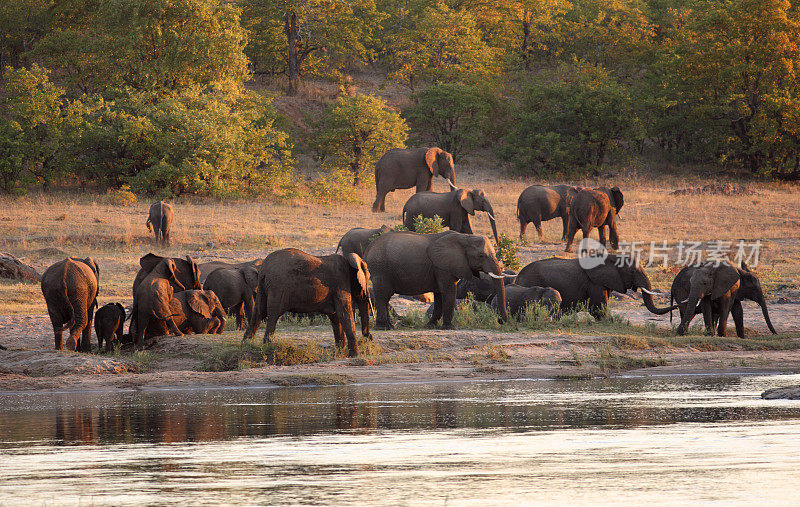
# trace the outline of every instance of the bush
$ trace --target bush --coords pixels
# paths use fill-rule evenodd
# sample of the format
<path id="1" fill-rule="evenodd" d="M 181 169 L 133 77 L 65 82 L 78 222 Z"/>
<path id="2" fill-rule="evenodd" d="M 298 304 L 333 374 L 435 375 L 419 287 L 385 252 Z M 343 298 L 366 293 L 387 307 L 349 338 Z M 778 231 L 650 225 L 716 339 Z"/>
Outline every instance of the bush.
<path id="1" fill-rule="evenodd" d="M 109 190 L 107 194 L 108 203 L 114 206 L 129 206 L 135 204 L 137 201 L 137 195 L 130 191 L 130 186 L 126 185 L 122 185 L 119 189 L 114 190 L 114 189 Z"/>
<path id="2" fill-rule="evenodd" d="M 442 218 L 436 215 L 430 218 L 425 217 L 421 215 L 417 215 L 413 220 L 414 226 L 414 231 L 421 234 L 430 234 L 442 232 L 446 230 L 444 226 Z"/>
<path id="3" fill-rule="evenodd" d="M 505 269 L 518 270 L 520 266 L 520 263 L 517 255 L 519 251 L 519 247 L 516 242 L 504 233 L 501 233 L 496 250 L 496 256 L 501 265 Z"/>

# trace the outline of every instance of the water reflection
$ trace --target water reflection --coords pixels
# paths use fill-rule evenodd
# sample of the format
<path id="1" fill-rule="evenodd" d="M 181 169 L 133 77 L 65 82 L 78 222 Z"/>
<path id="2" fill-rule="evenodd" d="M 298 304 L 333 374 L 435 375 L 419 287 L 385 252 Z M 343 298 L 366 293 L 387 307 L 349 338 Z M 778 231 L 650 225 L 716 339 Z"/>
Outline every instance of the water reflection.
<path id="1" fill-rule="evenodd" d="M 18 394 L 0 396 L 0 446 L 10 447 L 37 440 L 68 445 L 147 442 L 162 443 L 219 441 L 242 437 L 295 436 L 346 431 L 365 433 L 388 430 L 482 429 L 499 428 L 517 431 L 597 427 L 620 428 L 681 422 L 750 421 L 800 418 L 800 405 L 763 402 L 756 394 L 778 380 L 731 377 L 696 377 L 680 379 L 614 379 L 564 382 L 538 381 L 343 386 L 312 388 L 253 389 L 95 393 Z M 792 380 L 780 377 L 781 384 Z"/>

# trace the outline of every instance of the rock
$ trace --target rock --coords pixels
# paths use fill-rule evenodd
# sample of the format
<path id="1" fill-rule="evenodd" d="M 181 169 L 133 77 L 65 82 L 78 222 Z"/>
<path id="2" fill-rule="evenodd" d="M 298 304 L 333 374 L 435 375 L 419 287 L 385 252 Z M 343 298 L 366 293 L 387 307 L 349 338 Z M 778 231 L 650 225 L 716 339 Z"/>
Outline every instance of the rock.
<path id="1" fill-rule="evenodd" d="M 785 387 L 769 389 L 761 394 L 761 399 L 783 399 L 800 400 L 800 385 L 794 385 Z"/>
<path id="2" fill-rule="evenodd" d="M 19 259 L 8 253 L 0 253 L 0 278 L 4 278 L 19 281 L 31 283 L 38 283 L 41 279 L 41 275 L 32 267 L 25 264 Z"/>

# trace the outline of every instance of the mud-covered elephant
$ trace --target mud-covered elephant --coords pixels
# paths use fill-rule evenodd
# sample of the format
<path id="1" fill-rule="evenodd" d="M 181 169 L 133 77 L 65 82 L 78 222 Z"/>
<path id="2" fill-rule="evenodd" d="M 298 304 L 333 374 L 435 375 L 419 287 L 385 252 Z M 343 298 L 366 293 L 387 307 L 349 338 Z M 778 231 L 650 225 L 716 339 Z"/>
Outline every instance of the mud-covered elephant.
<path id="1" fill-rule="evenodd" d="M 577 259 L 551 258 L 534 261 L 523 268 L 517 276 L 516 284 L 528 287 L 537 286 L 554 288 L 560 293 L 562 300 L 562 309 L 567 310 L 581 304 L 588 304 L 588 310 L 598 320 L 606 314 L 608 300 L 612 290 L 623 294 L 628 290 L 641 289 L 644 304 L 651 313 L 662 315 L 676 309 L 677 305 L 661 308 L 655 306 L 652 296 L 656 294 L 653 290 L 649 279 L 640 264 L 627 257 L 610 254 L 605 258 Z"/>
<path id="2" fill-rule="evenodd" d="M 169 245 L 170 243 L 170 235 L 171 227 L 174 216 L 174 212 L 171 205 L 163 201 L 159 201 L 152 204 L 149 210 L 149 215 L 146 224 L 148 230 L 154 233 L 156 241 Z"/>
<path id="3" fill-rule="evenodd" d="M 519 317 L 525 310 L 527 306 L 534 303 L 538 303 L 546 307 L 554 313 L 560 310 L 562 299 L 560 293 L 555 289 L 548 287 L 542 287 L 536 286 L 530 287 L 526 287 L 515 284 L 508 284 L 505 289 L 509 313 L 515 317 Z M 489 301 L 491 307 L 497 309 L 497 301 L 494 295 Z"/>
<path id="4" fill-rule="evenodd" d="M 199 279 L 201 283 L 204 283 L 210 273 L 220 268 L 238 268 L 246 266 L 251 266 L 255 267 L 256 271 L 263 261 L 263 258 L 259 258 L 253 260 L 235 263 L 231 263 L 222 261 L 211 261 L 200 263 L 198 265 L 200 275 Z"/>
<path id="5" fill-rule="evenodd" d="M 474 215 L 476 211 L 483 211 L 487 213 L 496 243 L 499 242 L 493 208 L 482 189 L 465 190 L 461 188 L 444 193 L 439 193 L 427 191 L 414 194 L 408 199 L 403 209 L 403 224 L 409 231 L 414 231 L 414 219 L 418 216 L 430 218 L 437 214 L 442 220 L 443 225 L 451 230 L 467 234 L 473 234 L 472 228 L 469 216 Z"/>
<path id="6" fill-rule="evenodd" d="M 41 288 L 54 332 L 55 350 L 63 350 L 62 335 L 64 329 L 69 329 L 70 334 L 65 346 L 69 350 L 91 352 L 91 330 L 94 313 L 97 303 L 99 280 L 99 267 L 92 257 L 82 259 L 70 257 L 56 263 L 47 268 L 41 278 Z"/>
<path id="7" fill-rule="evenodd" d="M 677 330 L 680 335 L 685 334 L 692 319 L 698 313 L 702 313 L 707 334 L 726 336 L 728 315 L 732 315 L 738 337 L 744 338 L 743 310 L 741 302 L 746 299 L 756 302 L 761 308 L 764 319 L 770 331 L 777 334 L 770 319 L 763 291 L 759 280 L 744 263 L 738 268 L 727 262 L 708 262 L 700 265 L 686 266 L 676 276 L 671 287 L 671 298 L 678 303 L 681 320 Z"/>
<path id="8" fill-rule="evenodd" d="M 190 285 L 186 286 L 178 279 L 176 261 L 171 258 L 163 258 L 158 263 L 138 285 L 134 294 L 134 305 L 135 311 L 132 315 L 132 320 L 136 319 L 135 336 L 132 332 L 135 345 L 139 347 L 143 346 L 145 336 L 160 336 L 166 334 L 166 328 L 178 337 L 182 335 L 173 318 L 175 316 L 169 304 L 176 291 L 190 290 L 199 286 L 197 267 L 193 262 L 193 274 Z"/>
<path id="9" fill-rule="evenodd" d="M 496 295 L 496 285 L 493 278 L 481 272 L 478 276 L 474 276 L 468 279 L 462 279 L 457 282 L 456 289 L 456 299 L 465 299 L 470 297 L 476 301 L 483 302 L 488 302 Z M 514 283 L 516 276 L 516 272 L 509 270 L 503 270 L 503 282 L 506 287 Z"/>
<path id="10" fill-rule="evenodd" d="M 430 148 L 410 148 L 406 149 L 396 148 L 388 151 L 377 161 L 375 171 L 376 197 L 372 208 L 373 212 L 385 211 L 385 202 L 386 194 L 397 189 L 405 189 L 416 187 L 416 192 L 431 191 L 433 177 L 437 174 L 447 180 L 453 188 L 455 184 L 455 172 L 453 158 L 451 154 L 437 147 Z"/>
<path id="11" fill-rule="evenodd" d="M 254 302 L 255 293 L 258 286 L 258 266 L 248 263 L 239 267 L 219 268 L 210 273 L 203 284 L 204 290 L 212 290 L 219 300 L 227 315 L 236 315 L 236 330 L 244 330 L 243 317 L 247 317 L 248 322 L 251 318 Z"/>
<path id="12" fill-rule="evenodd" d="M 578 230 L 582 230 L 583 238 L 587 238 L 593 228 L 597 228 L 601 244 L 606 245 L 606 238 L 605 227 L 609 226 L 609 234 L 612 248 L 618 249 L 619 235 L 617 229 L 617 214 L 621 209 L 624 203 L 624 196 L 617 186 L 610 188 L 602 187 L 595 189 L 581 189 L 573 199 L 570 205 L 570 214 L 565 251 L 571 251 L 574 238 Z"/>
<path id="13" fill-rule="evenodd" d="M 562 240 L 566 240 L 568 231 L 570 204 L 579 191 L 578 187 L 563 184 L 550 186 L 538 185 L 532 185 L 523 190 L 518 199 L 516 213 L 520 228 L 519 240 L 524 242 L 527 223 L 533 223 L 541 242 L 543 235 L 541 223 L 558 217 L 562 218 Z"/>
<path id="14" fill-rule="evenodd" d="M 383 234 L 372 243 L 367 251 L 365 259 L 371 270 L 376 309 L 376 328 L 388 329 L 392 327 L 389 317 L 389 300 L 393 294 L 414 295 L 430 292 L 434 293 L 434 312 L 427 325 L 432 326 L 441 318 L 443 329 L 451 329 L 456 296 L 456 282 L 461 279 L 469 279 L 484 272 L 495 279 L 495 291 L 500 299 L 500 314 L 503 321 L 508 319 L 506 308 L 503 274 L 491 243 L 483 236 L 464 234 L 452 231 L 433 234 L 420 234 L 402 231 Z"/>
<path id="15" fill-rule="evenodd" d="M 98 342 L 98 350 L 102 350 L 105 341 L 105 350 L 110 351 L 115 340 L 119 343 L 123 343 L 123 333 L 124 323 L 126 319 L 125 308 L 119 303 L 108 303 L 96 311 L 94 321 L 95 332 Z"/>
<path id="16" fill-rule="evenodd" d="M 170 305 L 174 321 L 181 332 L 185 334 L 220 334 L 224 331 L 226 320 L 223 306 L 216 294 L 210 290 L 188 290 L 174 293 Z"/>
<path id="17" fill-rule="evenodd" d="M 353 228 L 343 235 L 338 244 L 336 252 L 341 249 L 342 255 L 354 253 L 363 258 L 365 252 L 368 245 L 379 235 L 392 230 L 389 226 L 383 225 L 379 228 Z"/>
<path id="18" fill-rule="evenodd" d="M 285 312 L 306 313 L 322 313 L 329 317 L 337 346 L 344 347 L 346 338 L 349 357 L 354 357 L 357 353 L 355 322 L 353 307 L 357 305 L 361 321 L 362 336 L 369 337 L 371 305 L 368 288 L 370 275 L 367 265 L 361 257 L 353 253 L 344 256 L 337 254 L 317 257 L 296 249 L 290 248 L 273 252 L 266 257 L 259 269 L 259 284 L 252 318 L 243 337 L 243 341 L 251 339 L 255 334 L 261 321 L 267 319 L 264 343 L 274 334 L 278 320 Z"/>
<path id="19" fill-rule="evenodd" d="M 133 304 L 129 329 L 129 335 L 133 341 L 137 335 L 137 318 L 138 310 L 136 294 L 140 284 L 162 260 L 169 259 L 173 261 L 175 269 L 175 279 L 179 284 L 173 284 L 173 290 L 180 290 L 203 289 L 200 280 L 200 272 L 197 263 L 188 255 L 184 258 L 159 256 L 151 252 L 140 258 L 140 268 L 133 282 Z M 149 324 L 156 327 L 150 329 L 149 333 L 154 336 L 167 334 L 166 322 L 156 321 Z"/>

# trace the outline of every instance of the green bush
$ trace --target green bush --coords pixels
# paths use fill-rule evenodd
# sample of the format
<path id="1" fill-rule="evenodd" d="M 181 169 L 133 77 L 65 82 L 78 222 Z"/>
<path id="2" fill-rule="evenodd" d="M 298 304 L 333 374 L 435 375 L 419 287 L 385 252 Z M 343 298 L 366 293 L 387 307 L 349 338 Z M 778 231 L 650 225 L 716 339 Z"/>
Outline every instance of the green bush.
<path id="1" fill-rule="evenodd" d="M 425 217 L 421 215 L 417 215 L 413 221 L 414 227 L 414 231 L 421 234 L 430 234 L 442 232 L 446 230 L 444 226 L 442 218 L 436 215 L 430 218 Z"/>
<path id="2" fill-rule="evenodd" d="M 519 251 L 519 247 L 516 242 L 504 233 L 501 233 L 496 250 L 496 256 L 501 265 L 505 269 L 518 270 L 520 266 L 520 263 L 517 255 Z"/>

